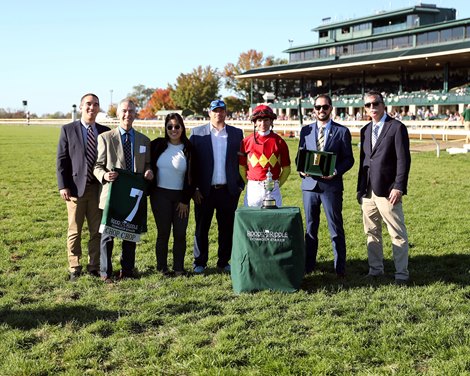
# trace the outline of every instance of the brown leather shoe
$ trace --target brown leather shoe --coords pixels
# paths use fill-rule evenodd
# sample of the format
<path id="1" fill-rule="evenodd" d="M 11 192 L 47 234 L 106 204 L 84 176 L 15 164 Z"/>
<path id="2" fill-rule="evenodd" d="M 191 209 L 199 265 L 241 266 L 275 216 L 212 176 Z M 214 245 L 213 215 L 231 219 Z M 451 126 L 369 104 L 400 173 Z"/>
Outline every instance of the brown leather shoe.
<path id="1" fill-rule="evenodd" d="M 112 284 L 113 282 L 114 281 L 110 278 L 106 276 L 103 276 L 99 278 L 105 283 L 108 284 Z"/>

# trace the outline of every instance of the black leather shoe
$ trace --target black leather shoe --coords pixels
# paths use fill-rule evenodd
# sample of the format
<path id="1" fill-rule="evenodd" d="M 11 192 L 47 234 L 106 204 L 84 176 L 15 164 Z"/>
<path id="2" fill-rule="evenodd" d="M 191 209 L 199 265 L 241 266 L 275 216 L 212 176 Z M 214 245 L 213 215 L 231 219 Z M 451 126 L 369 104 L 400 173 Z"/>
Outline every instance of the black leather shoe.
<path id="1" fill-rule="evenodd" d="M 81 275 L 81 271 L 79 271 L 77 270 L 73 272 L 69 272 L 69 279 L 70 281 L 74 281 L 78 280 L 78 279 Z"/>
<path id="2" fill-rule="evenodd" d="M 126 272 L 121 270 L 117 278 L 118 280 L 127 279 L 136 279 L 137 277 L 137 275 L 133 272 Z"/>
<path id="3" fill-rule="evenodd" d="M 100 275 L 99 271 L 95 270 L 92 270 L 88 272 L 89 275 L 93 277 L 100 277 Z"/>

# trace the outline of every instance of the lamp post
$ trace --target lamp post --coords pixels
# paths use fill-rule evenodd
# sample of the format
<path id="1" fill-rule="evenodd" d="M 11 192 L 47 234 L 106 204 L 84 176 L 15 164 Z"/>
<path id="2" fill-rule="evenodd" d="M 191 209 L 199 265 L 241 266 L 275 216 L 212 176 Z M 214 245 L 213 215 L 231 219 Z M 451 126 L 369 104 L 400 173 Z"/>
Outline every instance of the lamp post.
<path id="1" fill-rule="evenodd" d="M 28 104 L 27 100 L 23 100 L 22 102 L 24 110 L 24 113 L 27 125 L 31 124 L 30 123 L 30 114 L 28 110 Z"/>
<path id="2" fill-rule="evenodd" d="M 76 104 L 73 104 L 72 107 L 72 121 L 76 121 L 77 117 L 77 108 Z"/>
<path id="3" fill-rule="evenodd" d="M 113 105 L 113 89 L 111 89 L 110 92 L 110 104 L 109 109 L 111 109 Z"/>

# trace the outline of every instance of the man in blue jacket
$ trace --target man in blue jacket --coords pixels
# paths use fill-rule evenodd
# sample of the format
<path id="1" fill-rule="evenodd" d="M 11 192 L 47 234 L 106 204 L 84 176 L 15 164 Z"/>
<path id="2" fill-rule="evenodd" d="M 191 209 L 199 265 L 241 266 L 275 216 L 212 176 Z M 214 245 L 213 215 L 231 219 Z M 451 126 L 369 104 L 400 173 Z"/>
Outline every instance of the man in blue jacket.
<path id="1" fill-rule="evenodd" d="M 209 244 L 208 237 L 213 215 L 215 210 L 218 226 L 218 256 L 217 267 L 221 270 L 229 272 L 235 211 L 237 207 L 240 194 L 244 186 L 243 181 L 239 173 L 238 160 L 238 154 L 243 136 L 243 132 L 239 129 L 225 124 L 226 114 L 226 104 L 221 100 L 213 100 L 210 105 L 210 123 L 192 129 L 190 138 L 193 148 L 194 178 L 196 190 L 193 199 L 195 203 L 195 217 L 196 225 L 194 247 L 194 273 L 203 273 L 207 265 Z"/>
<path id="2" fill-rule="evenodd" d="M 90 236 L 88 247 L 88 262 L 87 271 L 94 276 L 99 276 L 100 260 L 100 237 L 99 229 L 101 218 L 101 212 L 98 206 L 100 184 L 93 174 L 93 170 L 97 154 L 97 136 L 110 129 L 95 122 L 100 109 L 99 99 L 95 94 L 89 93 L 83 96 L 80 103 L 81 119 L 65 125 L 61 129 L 57 152 L 57 179 L 60 196 L 66 202 L 68 217 L 67 246 L 70 280 L 75 280 L 81 275 L 82 269 L 80 262 L 82 256 L 81 239 L 82 228 L 86 217 Z"/>
<path id="3" fill-rule="evenodd" d="M 351 134 L 347 128 L 331 120 L 332 106 L 331 98 L 326 95 L 320 95 L 315 99 L 314 110 L 317 121 L 302 128 L 300 135 L 299 149 L 314 150 L 332 152 L 336 154 L 336 163 L 334 173 L 330 176 L 311 176 L 301 172 L 302 183 L 301 185 L 306 222 L 305 246 L 306 250 L 306 273 L 312 272 L 316 265 L 316 259 L 318 248 L 318 231 L 320 220 L 320 207 L 323 206 L 328 224 L 334 255 L 334 266 L 338 277 L 344 277 L 346 272 L 346 246 L 342 212 L 343 190 L 343 175 L 352 168 L 354 161 L 351 143 Z"/>

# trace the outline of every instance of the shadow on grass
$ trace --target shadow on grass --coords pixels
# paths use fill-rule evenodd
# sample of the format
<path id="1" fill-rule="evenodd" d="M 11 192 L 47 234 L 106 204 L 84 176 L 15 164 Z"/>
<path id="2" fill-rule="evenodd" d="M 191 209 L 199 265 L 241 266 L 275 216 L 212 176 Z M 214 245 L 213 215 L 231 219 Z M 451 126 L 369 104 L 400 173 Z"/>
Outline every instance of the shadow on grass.
<path id="1" fill-rule="evenodd" d="M 440 256 L 422 255 L 409 258 L 409 262 L 410 280 L 407 286 L 421 286 L 433 284 L 437 282 L 456 284 L 462 286 L 466 286 L 470 285 L 470 255 L 460 254 L 448 254 Z M 368 271 L 368 267 L 367 260 L 352 259 L 347 261 L 347 276 L 344 278 L 337 278 L 331 262 L 319 262 L 315 271 L 305 276 L 300 290 L 312 292 L 322 289 L 326 286 L 332 287 L 336 286 L 342 289 L 355 288 L 367 286 L 378 286 L 390 284 L 394 284 L 394 274 L 395 268 L 392 260 L 384 260 L 385 275 L 383 277 L 371 280 L 366 278 Z"/>
<path id="2" fill-rule="evenodd" d="M 0 323 L 5 323 L 13 328 L 27 330 L 35 328 L 45 324 L 54 325 L 58 324 L 63 325 L 67 323 L 73 322 L 79 325 L 89 324 L 98 320 L 115 321 L 119 318 L 119 312 L 108 310 L 99 310 L 92 306 L 57 306 L 52 308 L 27 308 L 23 310 L 13 310 L 6 308 L 0 309 Z"/>

